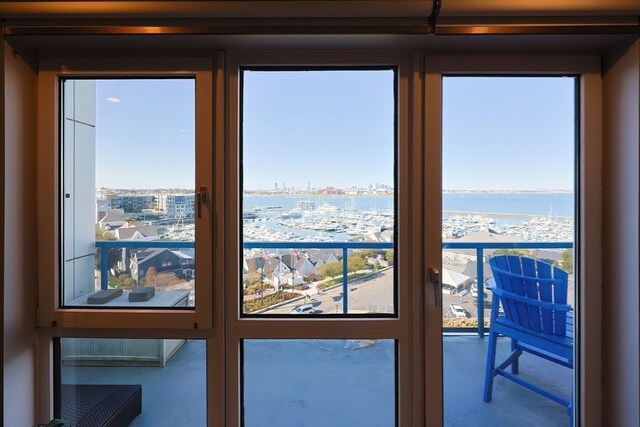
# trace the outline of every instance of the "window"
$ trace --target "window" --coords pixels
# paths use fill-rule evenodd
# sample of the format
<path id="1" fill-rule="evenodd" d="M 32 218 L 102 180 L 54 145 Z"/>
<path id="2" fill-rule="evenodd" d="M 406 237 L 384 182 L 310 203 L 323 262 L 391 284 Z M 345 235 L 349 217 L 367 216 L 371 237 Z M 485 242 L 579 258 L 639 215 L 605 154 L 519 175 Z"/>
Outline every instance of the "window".
<path id="1" fill-rule="evenodd" d="M 150 307 L 165 307 L 169 302 L 186 295 L 189 306 L 195 306 L 195 287 L 193 281 L 186 280 L 181 269 L 170 270 L 174 259 L 188 259 L 195 263 L 195 228 L 194 211 L 185 209 L 185 201 L 195 197 L 195 78 L 171 79 L 78 79 L 66 78 L 61 80 L 62 106 L 62 208 L 63 298 L 64 306 L 100 307 L 106 305 L 113 307 L 143 307 L 139 303 L 143 301 Z M 153 200 L 171 197 L 178 209 L 154 209 Z"/>
<path id="2" fill-rule="evenodd" d="M 418 236 L 408 220 L 418 205 L 411 203 L 411 183 L 421 188 L 409 167 L 416 146 L 406 131 L 413 117 L 409 114 L 411 75 L 411 63 L 405 55 L 291 54 L 234 53 L 228 57 L 229 129 L 229 205 L 241 210 L 230 209 L 226 241 L 228 270 L 235 272 L 227 300 L 228 348 L 241 350 L 229 354 L 228 374 L 234 391 L 228 395 L 231 407 L 243 408 L 239 413 L 232 412 L 228 422 L 252 425 L 290 423 L 316 425 L 351 423 L 361 420 L 370 425 L 402 425 L 416 409 L 409 395 L 414 371 L 408 315 L 413 309 L 411 296 L 420 291 L 410 279 L 412 265 L 417 265 L 422 253 L 411 245 Z M 287 401 L 294 396 L 306 410 L 265 411 L 281 397 Z M 276 376 L 261 377 L 267 357 Z M 377 386 L 373 377 L 361 376 L 367 366 L 379 373 Z M 371 390 L 366 396 L 357 390 L 356 382 Z M 309 361 L 308 371 L 292 359 Z M 278 394 L 265 394 L 265 384 Z M 362 408 L 377 406 L 375 414 Z"/>
<path id="3" fill-rule="evenodd" d="M 397 70 L 391 67 L 359 68 L 260 68 L 244 67 L 240 70 L 241 104 L 242 202 L 243 276 L 243 315 L 283 315 L 302 303 L 313 304 L 315 315 L 356 314 L 396 315 L 397 290 L 393 263 L 396 217 L 396 100 Z"/>
<path id="4" fill-rule="evenodd" d="M 44 263 L 52 279 L 41 284 L 45 303 L 40 306 L 40 322 L 64 326 L 80 320 L 87 326 L 106 327 L 126 327 L 133 316 L 140 327 L 155 328 L 171 327 L 186 328 L 210 327 L 212 316 L 212 267 L 210 261 L 197 266 L 200 255 L 210 260 L 212 241 L 197 237 L 210 234 L 213 207 L 210 194 L 213 183 L 210 163 L 204 160 L 212 150 L 210 110 L 203 98 L 211 99 L 211 69 L 210 65 L 195 64 L 190 72 L 167 71 L 167 63 L 144 72 L 123 70 L 115 61 L 112 69 L 96 71 L 89 69 L 78 72 L 45 71 L 43 79 L 49 83 L 43 97 L 59 100 L 59 114 L 55 117 L 61 134 L 51 133 L 46 144 L 53 162 L 42 165 L 60 177 L 49 184 L 57 211 L 48 226 L 54 226 L 47 238 L 50 251 L 60 257 Z"/>

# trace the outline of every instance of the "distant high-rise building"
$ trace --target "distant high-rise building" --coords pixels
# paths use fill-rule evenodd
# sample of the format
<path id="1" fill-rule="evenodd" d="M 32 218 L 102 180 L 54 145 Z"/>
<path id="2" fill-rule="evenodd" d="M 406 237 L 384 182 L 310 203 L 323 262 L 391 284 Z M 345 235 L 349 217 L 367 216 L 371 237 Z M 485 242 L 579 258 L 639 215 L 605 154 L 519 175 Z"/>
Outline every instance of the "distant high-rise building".
<path id="1" fill-rule="evenodd" d="M 311 184 L 312 183 L 308 182 L 307 191 L 311 191 Z"/>
<path id="2" fill-rule="evenodd" d="M 276 191 L 278 188 L 278 184 L 279 183 L 275 182 L 275 187 Z"/>

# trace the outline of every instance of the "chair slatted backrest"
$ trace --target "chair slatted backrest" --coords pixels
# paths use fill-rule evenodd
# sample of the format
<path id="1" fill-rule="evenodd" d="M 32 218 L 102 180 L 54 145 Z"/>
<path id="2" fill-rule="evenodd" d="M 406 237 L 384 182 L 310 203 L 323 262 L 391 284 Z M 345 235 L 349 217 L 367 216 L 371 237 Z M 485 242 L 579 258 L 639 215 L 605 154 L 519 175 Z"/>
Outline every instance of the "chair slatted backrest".
<path id="1" fill-rule="evenodd" d="M 498 255 L 489 259 L 497 289 L 505 291 L 498 293 L 506 318 L 520 326 L 542 333 L 559 336 L 566 337 L 567 309 L 555 308 L 553 304 L 561 304 L 566 307 L 567 301 L 568 275 L 566 271 L 542 261 L 522 256 L 510 255 Z M 511 293 L 531 300 L 531 304 L 522 298 L 510 297 Z M 537 301 L 543 301 L 551 304 L 536 304 Z"/>

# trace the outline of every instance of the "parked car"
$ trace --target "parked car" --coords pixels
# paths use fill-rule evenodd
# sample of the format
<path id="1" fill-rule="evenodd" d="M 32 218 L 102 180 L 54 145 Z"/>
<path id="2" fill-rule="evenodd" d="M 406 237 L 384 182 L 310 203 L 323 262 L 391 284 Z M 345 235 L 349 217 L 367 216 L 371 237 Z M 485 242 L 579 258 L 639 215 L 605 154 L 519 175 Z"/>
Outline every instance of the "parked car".
<path id="1" fill-rule="evenodd" d="M 476 282 L 473 282 L 470 289 L 471 293 L 471 295 L 473 298 L 477 298 L 478 296 L 478 286 Z M 487 300 L 488 298 L 488 293 L 486 292 L 486 288 L 483 287 L 484 299 Z"/>
<path id="2" fill-rule="evenodd" d="M 465 318 L 467 317 L 467 313 L 461 306 L 456 304 L 452 304 L 451 306 L 450 304 L 450 309 L 454 317 L 459 318 Z"/>
<path id="3" fill-rule="evenodd" d="M 453 287 L 455 286 L 449 284 L 443 283 L 442 286 L 442 293 L 445 294 L 451 295 L 456 293 L 456 287 Z"/>
<path id="4" fill-rule="evenodd" d="M 315 310 L 312 304 L 303 304 L 292 309 L 291 312 L 293 314 L 311 314 L 315 312 Z"/>

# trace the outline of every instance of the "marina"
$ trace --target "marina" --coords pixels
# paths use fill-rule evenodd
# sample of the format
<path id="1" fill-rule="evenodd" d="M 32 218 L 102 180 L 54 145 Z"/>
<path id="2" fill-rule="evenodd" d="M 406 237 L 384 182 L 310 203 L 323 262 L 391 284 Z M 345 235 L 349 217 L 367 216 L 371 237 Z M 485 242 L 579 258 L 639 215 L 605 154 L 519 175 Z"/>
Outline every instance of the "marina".
<path id="1" fill-rule="evenodd" d="M 317 197 L 316 202 L 308 195 L 244 195 L 243 200 L 243 239 L 247 241 L 276 241 L 289 242 L 312 241 L 323 242 L 357 241 L 393 242 L 395 221 L 393 196 L 347 196 Z M 463 198 L 457 194 L 443 195 L 442 240 L 454 240 L 479 231 L 486 231 L 492 234 L 514 236 L 524 241 L 565 241 L 573 239 L 572 194 L 524 194 L 486 194 Z M 176 240 L 194 240 L 195 228 L 193 224 L 187 223 L 180 227 L 168 227 L 162 238 Z M 468 206 L 467 210 L 460 209 L 461 200 L 465 200 Z M 494 206 L 501 206 L 506 212 L 494 212 Z M 546 212 L 541 209 L 548 205 Z M 506 202 L 511 199 L 511 206 Z"/>

